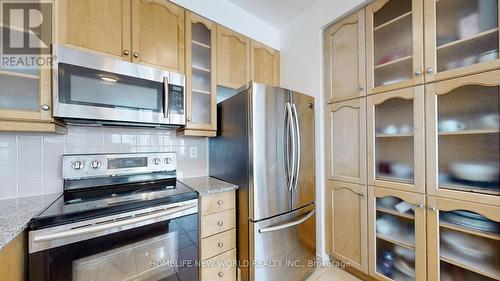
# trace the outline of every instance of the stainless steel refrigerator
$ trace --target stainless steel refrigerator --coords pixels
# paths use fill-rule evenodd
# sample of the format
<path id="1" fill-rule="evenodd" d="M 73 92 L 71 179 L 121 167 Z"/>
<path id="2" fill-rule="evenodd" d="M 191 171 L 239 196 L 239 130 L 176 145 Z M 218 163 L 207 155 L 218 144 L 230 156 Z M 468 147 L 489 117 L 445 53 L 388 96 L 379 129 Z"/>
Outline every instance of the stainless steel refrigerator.
<path id="1" fill-rule="evenodd" d="M 209 140 L 210 175 L 238 185 L 237 198 L 237 248 L 239 268 L 242 281 L 276 281 L 280 280 L 295 281 L 304 280 L 313 270 L 312 264 L 315 260 L 316 231 L 315 226 L 314 98 L 309 96 L 285 89 L 254 83 L 250 83 L 239 90 L 237 94 L 219 103 L 217 107 L 218 121 L 218 137 Z"/>

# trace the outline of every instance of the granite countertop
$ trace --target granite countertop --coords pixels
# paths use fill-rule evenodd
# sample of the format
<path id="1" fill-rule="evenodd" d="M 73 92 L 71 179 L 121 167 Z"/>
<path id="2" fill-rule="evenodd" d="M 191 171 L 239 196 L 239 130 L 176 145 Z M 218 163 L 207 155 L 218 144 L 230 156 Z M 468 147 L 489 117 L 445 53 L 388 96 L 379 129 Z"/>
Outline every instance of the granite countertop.
<path id="1" fill-rule="evenodd" d="M 16 198 L 0 200 L 0 250 L 4 247 L 26 229 L 28 224 L 32 217 L 36 215 L 56 200 L 62 193 L 51 194 Z"/>
<path id="2" fill-rule="evenodd" d="M 238 189 L 237 185 L 232 184 L 207 176 L 202 177 L 198 177 L 179 179 L 178 180 L 192 189 L 198 192 L 202 196 L 208 195 L 210 194 L 222 192 L 231 191 Z"/>

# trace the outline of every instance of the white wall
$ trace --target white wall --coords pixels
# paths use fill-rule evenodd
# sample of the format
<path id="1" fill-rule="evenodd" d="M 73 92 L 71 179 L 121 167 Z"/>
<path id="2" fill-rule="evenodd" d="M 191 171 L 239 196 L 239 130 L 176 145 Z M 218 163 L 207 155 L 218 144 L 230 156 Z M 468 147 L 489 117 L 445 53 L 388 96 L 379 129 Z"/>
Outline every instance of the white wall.
<path id="1" fill-rule="evenodd" d="M 323 78 L 322 63 L 322 29 L 340 17 L 368 1 L 364 0 L 352 0 L 348 1 L 336 0 L 319 0 L 280 30 L 281 74 L 282 86 L 314 96 L 316 100 L 316 161 L 316 174 L 317 184 L 316 188 L 318 213 L 317 220 L 317 254 L 325 260 L 327 257 L 325 251 L 324 222 L 325 218 L 324 209 L 324 187 L 325 183 L 324 164 L 324 113 L 322 89 Z"/>
<path id="2" fill-rule="evenodd" d="M 170 0 L 173 2 L 183 7 L 207 18 L 217 23 L 227 27 L 255 40 L 265 44 L 273 48 L 278 50 L 280 49 L 279 30 L 268 24 L 262 20 L 231 2 L 227 0 Z"/>

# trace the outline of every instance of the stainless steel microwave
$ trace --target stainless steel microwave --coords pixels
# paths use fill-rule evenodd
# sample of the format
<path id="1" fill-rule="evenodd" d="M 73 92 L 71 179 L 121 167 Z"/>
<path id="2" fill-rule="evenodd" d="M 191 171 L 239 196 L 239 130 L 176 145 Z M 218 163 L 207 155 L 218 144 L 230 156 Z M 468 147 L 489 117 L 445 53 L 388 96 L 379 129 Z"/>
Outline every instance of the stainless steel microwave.
<path id="1" fill-rule="evenodd" d="M 185 76 L 181 74 L 170 72 L 160 69 L 111 58 L 80 50 L 59 46 L 54 46 L 53 51 L 55 58 L 55 64 L 53 72 L 53 96 L 54 116 L 64 119 L 68 122 L 129 125 L 128 124 L 147 126 L 180 126 L 185 125 Z"/>

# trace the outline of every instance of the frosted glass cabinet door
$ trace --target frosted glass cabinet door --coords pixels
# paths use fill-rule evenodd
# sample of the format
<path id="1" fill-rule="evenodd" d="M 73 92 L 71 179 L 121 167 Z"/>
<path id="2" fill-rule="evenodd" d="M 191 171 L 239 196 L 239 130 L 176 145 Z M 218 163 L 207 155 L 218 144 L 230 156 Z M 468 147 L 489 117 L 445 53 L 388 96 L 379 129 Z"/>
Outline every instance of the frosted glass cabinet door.
<path id="1" fill-rule="evenodd" d="M 424 89 L 422 85 L 416 87 L 391 91 L 386 93 L 368 96 L 367 101 L 367 118 L 368 128 L 367 132 L 368 146 L 368 184 L 376 186 L 423 193 L 425 192 L 424 121 Z"/>
<path id="2" fill-rule="evenodd" d="M 365 9 L 362 10 L 338 22 L 329 28 L 324 33 L 325 86 L 327 103 L 337 102 L 358 97 L 365 95 Z"/>
<path id="3" fill-rule="evenodd" d="M 366 8 L 367 58 L 367 94 L 384 92 L 390 90 L 398 89 L 423 83 L 423 0 L 376 0 Z"/>
<path id="4" fill-rule="evenodd" d="M 500 71 L 493 71 L 431 84 L 426 86 L 427 149 L 428 177 L 429 194 L 449 198 L 494 204 L 500 204 L 500 136 L 499 132 L 500 100 Z"/>
<path id="5" fill-rule="evenodd" d="M 499 52 L 499 9 L 498 0 L 425 0 L 425 16 L 426 32 L 425 36 L 426 48 L 425 60 L 426 74 L 426 82 L 457 77 L 494 69 L 500 67 Z"/>
<path id="6" fill-rule="evenodd" d="M 369 232 L 368 236 L 369 244 L 369 274 L 380 280 L 407 280 L 422 281 L 426 280 L 426 234 L 425 211 L 425 195 L 374 187 L 369 187 L 368 204 L 368 214 Z"/>
<path id="7" fill-rule="evenodd" d="M 366 184 L 366 98 L 352 100 L 328 105 L 326 109 L 327 155 L 327 159 L 328 179 L 360 184 Z"/>
<path id="8" fill-rule="evenodd" d="M 427 220 L 428 276 L 428 280 L 444 281 L 459 280 L 476 280 L 487 281 L 500 280 L 500 208 L 495 206 L 429 196 L 428 201 Z"/>

